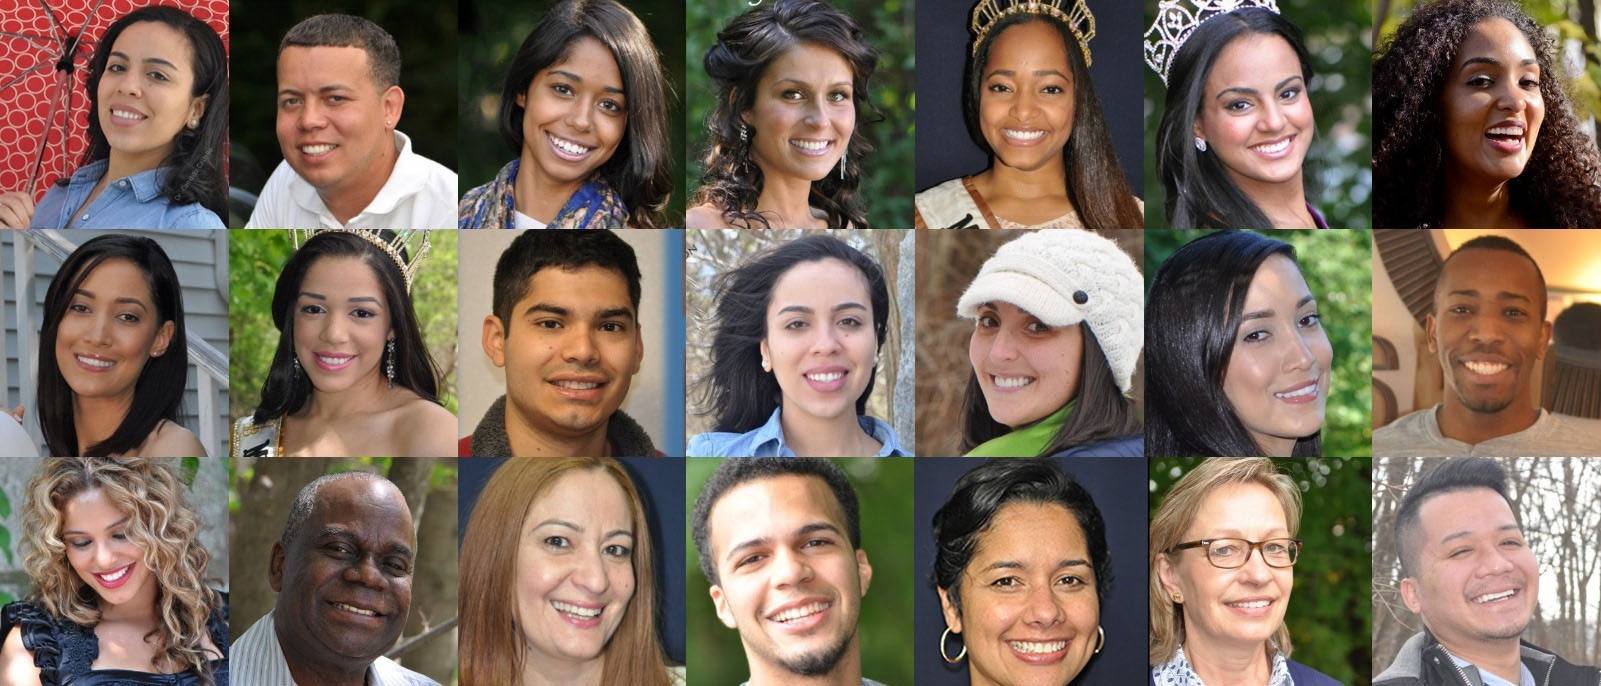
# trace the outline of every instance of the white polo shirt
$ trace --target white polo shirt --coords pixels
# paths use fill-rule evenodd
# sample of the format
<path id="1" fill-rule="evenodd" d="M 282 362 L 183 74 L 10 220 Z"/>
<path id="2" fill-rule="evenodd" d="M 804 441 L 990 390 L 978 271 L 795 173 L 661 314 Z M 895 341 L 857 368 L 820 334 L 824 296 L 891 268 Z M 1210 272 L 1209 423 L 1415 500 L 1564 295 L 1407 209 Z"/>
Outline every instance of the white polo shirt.
<path id="1" fill-rule="evenodd" d="M 399 156 L 390 177 L 365 209 L 342 225 L 326 206 L 315 188 L 291 168 L 286 161 L 280 162 L 265 185 L 245 228 L 282 228 L 455 229 L 457 220 L 457 175 L 442 165 L 415 153 L 409 137 L 397 130 L 394 134 Z"/>

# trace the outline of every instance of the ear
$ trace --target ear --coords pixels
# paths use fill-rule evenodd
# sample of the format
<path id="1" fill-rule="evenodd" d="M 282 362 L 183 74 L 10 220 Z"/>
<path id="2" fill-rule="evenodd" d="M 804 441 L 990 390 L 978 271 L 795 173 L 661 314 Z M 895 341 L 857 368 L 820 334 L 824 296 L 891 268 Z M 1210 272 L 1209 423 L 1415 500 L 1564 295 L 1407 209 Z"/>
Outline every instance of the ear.
<path id="1" fill-rule="evenodd" d="M 1202 121 L 1201 117 L 1198 113 L 1193 122 L 1193 136 L 1196 137 L 1205 138 L 1202 128 Z"/>
<path id="2" fill-rule="evenodd" d="M 630 376 L 636 374 L 640 371 L 645 351 L 642 339 L 642 332 L 636 325 L 636 339 L 635 343 L 636 349 L 636 353 L 634 357 L 633 366 Z"/>
<path id="3" fill-rule="evenodd" d="M 856 557 L 860 582 L 860 592 L 864 598 L 871 584 L 873 570 L 865 550 L 858 549 L 856 552 Z"/>
<path id="4" fill-rule="evenodd" d="M 766 338 L 763 338 L 759 344 L 760 355 L 762 360 L 767 360 L 771 365 L 771 358 L 770 347 Z"/>
<path id="5" fill-rule="evenodd" d="M 1553 329 L 1552 323 L 1545 320 L 1542 324 L 1541 343 L 1536 352 L 1536 360 L 1543 360 L 1552 342 Z"/>
<path id="6" fill-rule="evenodd" d="M 188 116 L 185 121 L 186 126 L 188 121 L 200 121 L 203 117 L 209 101 L 209 95 L 202 95 L 192 101 Z"/>
<path id="7" fill-rule="evenodd" d="M 1426 343 L 1428 351 L 1432 354 L 1437 354 L 1438 350 L 1438 346 L 1436 336 L 1436 317 L 1431 313 L 1425 316 L 1424 325 L 1426 337 Z"/>
<path id="8" fill-rule="evenodd" d="M 384 91 L 381 97 L 385 120 L 389 123 L 387 128 L 392 129 L 397 128 L 403 111 L 405 97 L 403 90 L 395 84 Z"/>
<path id="9" fill-rule="evenodd" d="M 945 622 L 950 631 L 954 633 L 961 633 L 963 629 L 959 614 L 954 607 L 949 598 L 946 590 L 941 588 L 937 590 Z"/>
<path id="10" fill-rule="evenodd" d="M 270 588 L 276 593 L 282 591 L 282 579 L 286 552 L 281 542 L 274 542 L 271 552 L 269 566 L 269 576 L 268 580 Z"/>
<path id="11" fill-rule="evenodd" d="M 159 327 L 149 355 L 153 358 L 162 356 L 167 350 L 170 344 L 175 331 L 175 323 L 169 320 L 165 322 Z"/>
<path id="12" fill-rule="evenodd" d="M 737 629 L 734 616 L 728 605 L 720 585 L 714 585 L 709 588 L 709 593 L 713 601 L 717 616 L 726 627 L 732 629 Z"/>
<path id="13" fill-rule="evenodd" d="M 492 314 L 486 316 L 484 320 L 481 339 L 483 350 L 496 367 L 505 367 L 504 348 L 505 328 L 498 316 Z"/>
<path id="14" fill-rule="evenodd" d="M 515 98 L 515 102 L 517 107 L 526 109 L 526 105 L 527 97 L 526 92 L 516 94 Z"/>
<path id="15" fill-rule="evenodd" d="M 1168 595 L 1167 601 L 1171 603 L 1173 598 L 1182 596 L 1176 581 L 1176 573 L 1171 562 L 1166 554 L 1158 554 L 1156 560 L 1156 569 L 1161 586 Z"/>
<path id="16" fill-rule="evenodd" d="M 1410 611 L 1421 616 L 1422 605 L 1422 601 L 1416 580 L 1411 577 L 1406 577 L 1401 580 L 1399 588 L 1403 602 Z"/>

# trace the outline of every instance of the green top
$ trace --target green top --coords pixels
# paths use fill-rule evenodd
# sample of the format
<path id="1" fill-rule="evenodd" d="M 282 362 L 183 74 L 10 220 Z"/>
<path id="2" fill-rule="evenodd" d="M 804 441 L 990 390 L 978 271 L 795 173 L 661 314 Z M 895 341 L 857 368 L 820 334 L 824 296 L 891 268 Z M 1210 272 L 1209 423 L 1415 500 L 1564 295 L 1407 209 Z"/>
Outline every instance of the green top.
<path id="1" fill-rule="evenodd" d="M 1076 404 L 1076 397 L 1056 412 L 1030 425 L 1009 432 L 979 445 L 965 455 L 967 457 L 1034 457 L 1041 456 L 1065 424 Z"/>

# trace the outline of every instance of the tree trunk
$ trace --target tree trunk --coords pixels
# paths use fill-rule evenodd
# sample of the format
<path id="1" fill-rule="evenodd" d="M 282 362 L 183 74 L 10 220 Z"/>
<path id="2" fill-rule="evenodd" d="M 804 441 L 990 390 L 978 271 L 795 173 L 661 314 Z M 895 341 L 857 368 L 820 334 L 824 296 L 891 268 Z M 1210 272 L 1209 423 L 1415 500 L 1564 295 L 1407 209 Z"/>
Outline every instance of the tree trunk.
<path id="1" fill-rule="evenodd" d="M 413 637 L 456 618 L 458 611 L 457 485 L 454 480 L 447 484 L 431 489 L 426 496 L 427 507 L 419 524 L 417 549 L 418 555 L 413 578 L 413 603 L 404 636 Z M 435 635 L 411 648 L 400 658 L 404 665 L 427 675 L 444 684 L 452 683 L 457 664 L 457 631 L 452 629 Z"/>
<path id="2" fill-rule="evenodd" d="M 231 572 L 230 624 L 233 636 L 239 636 L 275 605 L 276 597 L 268 582 L 271 545 L 279 539 L 294 497 L 305 484 L 328 472 L 332 463 L 328 460 L 308 459 L 270 459 L 255 461 L 253 474 L 239 489 L 239 511 L 230 524 L 235 530 L 230 538 Z"/>

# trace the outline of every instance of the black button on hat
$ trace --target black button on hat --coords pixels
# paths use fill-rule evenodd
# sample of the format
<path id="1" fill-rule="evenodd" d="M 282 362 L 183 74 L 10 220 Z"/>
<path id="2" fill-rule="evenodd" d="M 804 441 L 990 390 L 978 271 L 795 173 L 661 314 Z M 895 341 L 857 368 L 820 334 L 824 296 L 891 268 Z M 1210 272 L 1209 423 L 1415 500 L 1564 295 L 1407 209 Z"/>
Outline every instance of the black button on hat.
<path id="1" fill-rule="evenodd" d="M 1080 305 L 1087 303 L 1088 295 L 1082 290 L 1074 291 L 1073 298 L 1074 302 Z"/>

